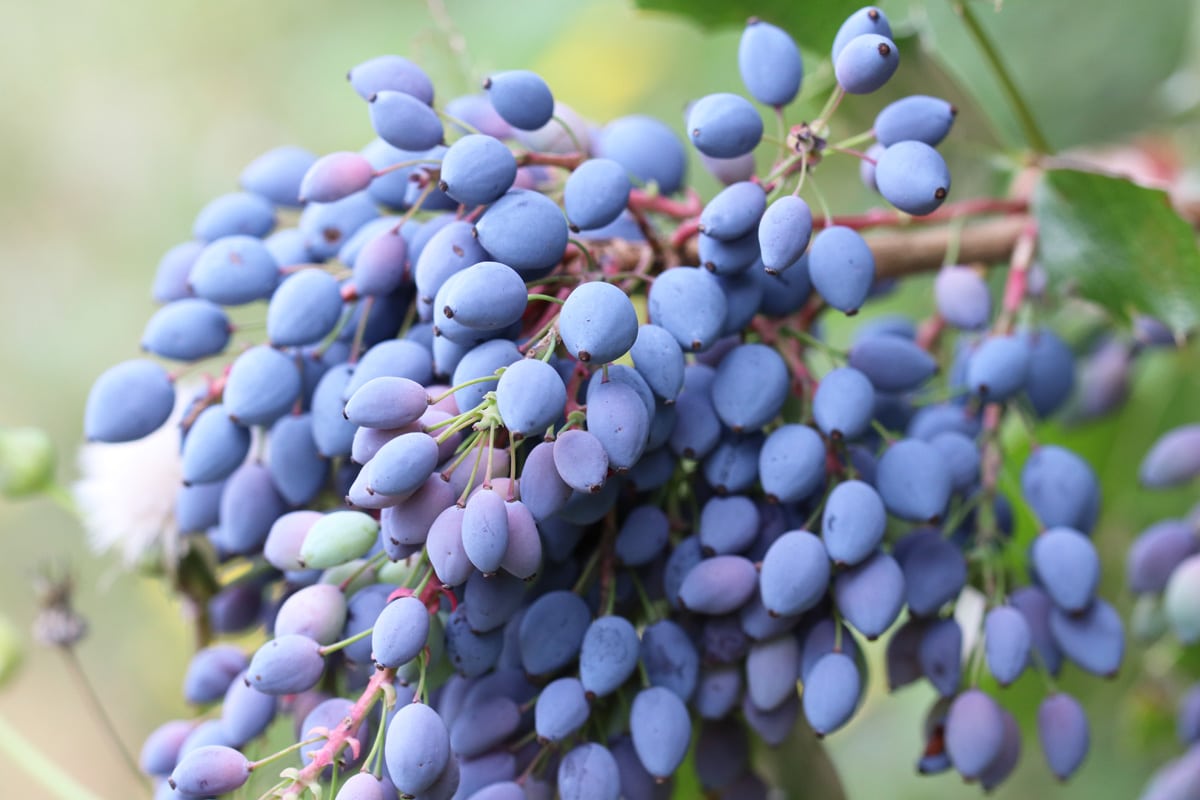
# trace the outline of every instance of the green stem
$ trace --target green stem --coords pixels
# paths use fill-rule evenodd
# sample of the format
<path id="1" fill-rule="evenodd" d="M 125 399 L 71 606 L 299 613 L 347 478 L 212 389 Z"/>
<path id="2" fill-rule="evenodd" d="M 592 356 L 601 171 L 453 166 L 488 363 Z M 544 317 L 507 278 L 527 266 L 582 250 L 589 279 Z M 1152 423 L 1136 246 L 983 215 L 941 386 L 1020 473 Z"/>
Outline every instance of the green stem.
<path id="1" fill-rule="evenodd" d="M 57 482 L 51 482 L 44 487 L 43 491 L 46 496 L 62 509 L 77 519 L 79 518 L 79 511 L 69 490 Z"/>
<path id="2" fill-rule="evenodd" d="M 772 170 L 766 177 L 762 179 L 763 183 L 769 183 L 782 177 L 802 158 L 803 152 L 791 156 L 774 166 Z"/>
<path id="3" fill-rule="evenodd" d="M 582 283 L 580 274 L 569 273 L 567 274 L 555 274 L 539 279 L 526 282 L 527 286 L 532 287 L 540 285 L 555 283 Z M 645 279 L 645 274 L 634 271 L 619 271 L 602 275 L 598 278 L 608 282 L 630 278 Z M 586 245 L 571 237 L 568 241 L 573 243 L 583 251 Z"/>
<path id="4" fill-rule="evenodd" d="M 413 589 L 418 583 L 417 576 L 421 574 L 421 567 L 426 565 L 428 558 L 428 550 L 423 548 L 417 562 L 410 574 L 406 578 L 403 585 L 404 588 Z M 423 576 L 419 581 L 419 586 L 424 587 L 429 578 L 433 570 L 427 569 Z"/>
<path id="5" fill-rule="evenodd" d="M 808 178 L 808 184 L 816 198 L 824 219 L 826 228 L 834 226 L 833 216 L 828 203 L 816 180 L 810 175 Z"/>
<path id="6" fill-rule="evenodd" d="M 446 121 L 460 128 L 470 134 L 479 134 L 480 132 L 476 127 L 457 117 L 449 114 L 442 110 L 433 107 L 433 109 L 437 115 Z"/>
<path id="7" fill-rule="evenodd" d="M 335 759 L 331 767 L 332 771 L 332 775 L 329 787 L 329 792 L 330 796 L 336 797 L 339 778 L 339 762 Z"/>
<path id="8" fill-rule="evenodd" d="M 567 239 L 570 243 L 575 245 L 581 252 L 587 262 L 589 272 L 598 273 L 600 270 L 589 248 L 582 242 L 576 238 L 572 238 Z M 578 280 L 578 276 L 569 276 L 571 279 Z M 611 279 L 616 276 L 603 276 L 607 279 Z"/>
<path id="9" fill-rule="evenodd" d="M 429 568 L 424 573 L 421 579 L 413 590 L 413 594 L 419 597 L 425 589 L 434 574 L 433 568 Z"/>
<path id="10" fill-rule="evenodd" d="M 800 175 L 796 186 L 793 192 L 793 196 L 799 197 L 804 186 L 808 171 L 808 166 L 807 151 L 804 152 L 801 163 Z M 782 189 L 784 181 L 781 181 L 780 185 Z"/>
<path id="11" fill-rule="evenodd" d="M 559 115 L 556 114 L 551 117 L 564 131 L 574 146 L 576 153 L 585 154 L 584 148 L 582 147 L 579 139 L 569 124 Z"/>
<path id="12" fill-rule="evenodd" d="M 887 429 L 878 419 L 872 419 L 871 424 L 873 429 L 889 444 L 893 443 L 900 438 L 896 433 Z"/>
<path id="13" fill-rule="evenodd" d="M 483 449 L 487 443 L 480 431 L 476 436 L 478 447 L 472 446 L 465 451 L 470 452 L 473 448 L 476 452 L 476 457 L 468 480 L 464 488 L 457 501 L 459 506 L 464 506 L 469 495 L 474 486 L 480 464 L 484 460 Z"/>
<path id="14" fill-rule="evenodd" d="M 874 142 L 875 136 L 872 128 L 870 129 L 827 146 L 831 149 L 838 149 L 853 148 L 866 143 Z"/>
<path id="15" fill-rule="evenodd" d="M 447 469 L 442 472 L 444 479 L 449 480 L 449 476 L 465 461 L 469 454 L 473 451 L 476 440 L 480 438 L 480 432 L 472 432 L 459 446 L 459 452 L 455 459 Z"/>
<path id="16" fill-rule="evenodd" d="M 374 171 L 374 177 L 379 177 L 401 169 L 424 164 L 442 164 L 441 159 L 420 158 L 411 160 L 401 161 Z"/>
<path id="17" fill-rule="evenodd" d="M 348 360 L 352 364 L 356 363 L 360 354 L 368 319 L 374 303 L 375 297 L 371 295 L 362 300 L 360 316 L 355 331 L 352 343 L 350 356 Z"/>
<path id="18" fill-rule="evenodd" d="M 430 399 L 429 404 L 434 405 L 444 400 L 459 390 L 469 386 L 491 381 L 497 381 L 500 376 L 503 373 L 504 367 L 500 367 L 494 373 L 474 379 L 468 380 L 451 387 L 436 397 Z M 445 420 L 443 424 L 449 421 Z"/>
<path id="19" fill-rule="evenodd" d="M 473 412 L 466 412 L 460 419 L 437 436 L 435 441 L 440 445 L 447 440 L 464 429 L 474 424 L 477 420 L 478 415 Z"/>
<path id="20" fill-rule="evenodd" d="M 382 722 L 378 725 L 371 749 L 363 762 L 362 771 L 372 774 L 378 779 L 382 776 L 375 766 L 377 760 L 382 752 L 387 725 Z"/>
<path id="21" fill-rule="evenodd" d="M 539 300 L 557 304 L 562 306 L 566 301 L 555 296 L 538 293 L 529 293 L 527 299 L 531 301 L 535 300 Z"/>
<path id="22" fill-rule="evenodd" d="M 820 132 L 820 129 L 827 127 L 829 119 L 840 104 L 845 95 L 845 91 L 839 83 L 834 89 L 812 126 L 814 130 Z"/>
<path id="23" fill-rule="evenodd" d="M 404 225 L 412 219 L 422 208 L 424 203 L 432 192 L 436 187 L 436 181 L 430 179 L 418 196 L 416 200 L 405 213 L 390 229 L 392 233 L 396 233 L 400 232 Z"/>
<path id="24" fill-rule="evenodd" d="M 596 567 L 599 562 L 600 552 L 600 548 L 596 548 L 592 553 L 579 576 L 571 591 L 576 594 L 582 595 L 585 589 L 589 584 Z"/>
<path id="25" fill-rule="evenodd" d="M 362 640 L 373 634 L 373 626 L 350 637 L 319 648 L 318 652 L 323 656 L 329 655 L 329 654 L 345 648 L 354 643 Z"/>
<path id="26" fill-rule="evenodd" d="M 1028 145 L 1039 154 L 1051 154 L 1053 151 L 1048 141 L 1041 131 L 1028 105 L 1025 101 L 991 40 L 981 26 L 974 12 L 967 3 L 956 0 L 955 5 L 968 31 L 991 68 L 1015 114 Z"/>
<path id="27" fill-rule="evenodd" d="M 418 701 L 428 704 L 428 694 L 426 688 L 427 680 L 429 669 L 429 657 L 425 654 L 418 655 L 419 663 L 419 673 L 418 684 L 415 693 L 414 701 Z"/>
<path id="28" fill-rule="evenodd" d="M 253 771 L 283 758 L 309 745 L 315 744 L 326 739 L 326 736 L 317 736 L 306 740 L 295 743 L 281 750 L 256 761 L 250 762 L 250 770 Z"/>
<path id="29" fill-rule="evenodd" d="M 811 531 L 817 530 L 816 526 L 823 516 L 825 506 L 834 487 L 830 486 L 824 493 L 820 501 L 813 510 L 802 526 L 802 530 Z"/>
<path id="30" fill-rule="evenodd" d="M 786 143 L 787 133 L 787 126 L 784 111 L 781 106 L 775 106 L 775 112 L 777 135 L 780 142 L 778 150 L 778 160 L 783 161 L 787 156 L 787 147 Z"/>
<path id="31" fill-rule="evenodd" d="M 960 217 L 951 221 L 948 232 L 949 234 L 947 248 L 943 260 L 943 266 L 952 266 L 957 264 L 961 245 L 962 234 L 965 227 L 966 219 Z"/>
<path id="32" fill-rule="evenodd" d="M 849 357 L 848 352 L 839 349 L 801 329 L 788 327 L 781 327 L 778 332 L 797 340 L 807 348 L 819 350 L 835 361 L 846 361 Z"/>
<path id="33" fill-rule="evenodd" d="M 100 796 L 94 793 L 63 771 L 59 765 L 31 743 L 30 743 L 24 733 L 0 717 L 0 751 L 9 756 L 9 763 L 26 772 L 32 780 L 41 785 L 49 796 L 63 800 L 101 800 Z"/>
<path id="34" fill-rule="evenodd" d="M 358 568 L 339 584 L 339 589 L 344 592 L 353 582 L 364 574 L 367 570 L 381 566 L 388 558 L 386 552 L 382 551 L 364 561 Z"/>
<path id="35" fill-rule="evenodd" d="M 645 622 L 648 624 L 658 620 L 658 616 L 653 603 L 650 599 L 647 592 L 635 571 L 630 569 L 629 574 L 640 604 L 645 615 Z"/>

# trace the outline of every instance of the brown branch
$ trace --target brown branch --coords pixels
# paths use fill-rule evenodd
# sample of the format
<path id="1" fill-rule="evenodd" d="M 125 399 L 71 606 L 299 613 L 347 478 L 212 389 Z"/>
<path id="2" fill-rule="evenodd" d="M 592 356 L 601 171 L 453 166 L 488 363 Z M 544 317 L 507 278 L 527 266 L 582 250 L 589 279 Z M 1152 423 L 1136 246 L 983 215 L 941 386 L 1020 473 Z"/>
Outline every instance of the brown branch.
<path id="1" fill-rule="evenodd" d="M 899 277 L 937 270 L 942 264 L 951 241 L 951 232 L 947 227 L 906 229 L 867 236 L 866 240 L 875 257 L 877 279 Z M 973 224 L 963 230 L 960 237 L 959 262 L 993 264 L 1007 261 L 1020 233 L 1031 218 L 1022 214 Z M 698 264 L 698 253 L 694 239 L 683 248 L 683 263 Z"/>
<path id="2" fill-rule="evenodd" d="M 867 237 L 867 241 L 875 257 L 877 278 L 884 279 L 937 270 L 942 264 L 951 240 L 951 231 L 945 228 L 910 230 Z M 997 264 L 1008 260 L 1021 232 L 1028 223 L 1029 217 L 1021 215 L 974 224 L 964 229 L 961 234 L 958 263 Z"/>
<path id="3" fill-rule="evenodd" d="M 835 217 L 833 223 L 857 229 L 886 228 L 867 235 L 866 240 L 875 257 L 877 278 L 884 279 L 935 271 L 942 266 L 954 232 L 945 222 L 962 217 L 977 217 L 961 229 L 958 262 L 962 264 L 981 264 L 989 266 L 1008 263 L 1022 234 L 1032 222 L 1026 201 L 980 198 L 949 204 L 925 217 L 911 218 L 894 211 L 878 210 L 859 215 Z M 692 236 L 681 243 L 673 236 L 671 246 L 677 250 L 681 264 L 698 265 L 697 239 Z M 1200 228 L 1200 201 L 1176 201 L 1175 208 L 1185 220 Z M 646 245 L 624 248 L 623 255 L 628 260 Z M 815 228 L 823 227 L 823 221 L 814 221 Z"/>
<path id="4" fill-rule="evenodd" d="M 974 198 L 946 204 L 928 215 L 915 217 L 891 209 L 874 209 L 863 214 L 834 216 L 831 221 L 835 225 L 860 230 L 881 227 L 900 227 L 934 225 L 964 217 L 1002 214 L 1007 215 L 1023 214 L 1028 211 L 1028 201 L 1021 199 Z M 827 226 L 823 216 L 813 220 L 815 230 Z"/>

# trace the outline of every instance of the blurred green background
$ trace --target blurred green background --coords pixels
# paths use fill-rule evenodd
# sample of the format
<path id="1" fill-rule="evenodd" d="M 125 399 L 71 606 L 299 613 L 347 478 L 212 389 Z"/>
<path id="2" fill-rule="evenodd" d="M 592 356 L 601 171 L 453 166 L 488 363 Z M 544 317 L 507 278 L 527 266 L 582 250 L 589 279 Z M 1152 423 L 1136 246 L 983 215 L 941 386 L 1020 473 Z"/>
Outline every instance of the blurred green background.
<path id="1" fill-rule="evenodd" d="M 269 0 L 254 2 L 42 2 L 9 5 L 0 32 L 0 236 L 6 263 L 1 273 L 0 424 L 45 426 L 62 454 L 59 478 L 70 482 L 86 390 L 103 367 L 135 355 L 142 326 L 152 310 L 148 288 L 159 254 L 188 235 L 194 213 L 209 197 L 231 189 L 244 163 L 271 146 L 290 142 L 319 152 L 360 147 L 372 136 L 362 102 L 343 81 L 346 68 L 373 55 L 394 51 L 418 60 L 433 74 L 442 100 L 471 89 L 491 69 L 527 67 L 545 74 L 557 96 L 594 121 L 643 110 L 681 129 L 684 103 L 706 92 L 741 90 L 736 65 L 738 30 L 706 31 L 678 17 L 635 11 L 626 0 L 495 2 L 447 0 L 447 13 L 466 41 L 466 56 L 455 54 L 424 3 L 405 0 L 333 3 Z M 77 601 L 92 627 L 79 652 L 126 742 L 134 749 L 159 721 L 188 714 L 179 689 L 191 642 L 177 606 L 156 582 L 125 575 L 114 558 L 92 556 L 76 522 L 47 500 L 0 503 L 0 609 L 22 632 L 27 653 L 19 675 L 0 690 L 0 716 L 103 798 L 139 797 L 57 654 L 33 646 L 27 633 L 34 609 L 29 577 L 46 559 L 67 559 L 78 572 Z M 1160 0 L 1152 8 L 1110 0 L 1086 3 L 1009 0 L 1002 17 L 987 20 L 1056 145 L 1110 140 L 1147 127 L 1165 127 L 1187 141 L 1199 84 L 1191 0 Z M 1030 720 L 1044 686 L 1030 677 L 999 695 L 1027 728 L 1022 766 L 997 797 L 1134 798 L 1154 766 L 1176 751 L 1169 730 L 1171 694 L 1142 671 L 1139 646 L 1131 646 L 1122 676 L 1112 683 L 1090 679 L 1069 668 L 1060 686 L 1081 695 L 1093 719 L 1094 747 L 1085 768 L 1068 786 L 1056 789 L 1037 748 Z M 1147 497 L 1132 484 L 1136 462 L 1157 432 L 1196 416 L 1200 377 L 1194 346 L 1190 351 L 1153 353 L 1139 361 L 1131 401 L 1113 418 L 1083 428 L 1039 430 L 1041 441 L 1065 441 L 1094 460 L 1105 484 L 1105 514 L 1097 538 L 1106 559 L 1105 595 L 1130 605 L 1121 583 L 1123 550 L 1135 532 L 1160 515 L 1184 513 L 1195 490 Z M 904 67 L 881 96 L 845 102 L 846 134 L 865 128 L 885 101 L 913 91 L 950 95 L 964 107 L 950 150 L 957 198 L 997 188 L 997 143 L 1014 143 L 1012 119 L 944 1 L 930 0 L 928 7 L 902 2 L 883 6 L 928 33 L 925 39 L 901 38 Z M 851 798 L 964 797 L 978 793 L 951 775 L 930 779 L 914 776 L 921 720 L 933 692 L 914 686 L 888 698 L 877 684 L 864 712 L 827 743 Z M 853 163 L 823 170 L 822 187 L 840 210 L 857 210 L 872 202 L 857 184 Z M 788 119 L 798 122 L 822 103 L 831 79 L 822 51 L 808 60 L 804 103 Z M 44 792 L 2 754 L 4 797 L 39 798 Z M 928 282 L 916 281 L 886 307 L 927 311 Z M 982 110 L 956 87 L 955 80 L 983 98 Z M 715 185 L 696 170 L 697 185 L 707 194 Z M 941 63 L 927 55 L 929 46 L 949 56 Z"/>

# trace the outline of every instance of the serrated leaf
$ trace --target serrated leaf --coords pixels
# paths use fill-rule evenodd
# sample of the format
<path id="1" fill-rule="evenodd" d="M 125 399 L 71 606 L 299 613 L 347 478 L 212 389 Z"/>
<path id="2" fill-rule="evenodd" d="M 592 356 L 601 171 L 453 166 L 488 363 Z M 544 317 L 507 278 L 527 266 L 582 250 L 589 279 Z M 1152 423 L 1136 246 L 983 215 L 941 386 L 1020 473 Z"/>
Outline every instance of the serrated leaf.
<path id="1" fill-rule="evenodd" d="M 1200 321 L 1200 252 L 1193 229 L 1173 208 L 1166 193 L 1137 185 L 1127 180 L 1061 168 L 1045 172 L 1035 192 L 1032 205 L 1039 228 L 1039 258 L 1052 282 L 1100 305 L 1118 318 L 1127 320 L 1135 311 L 1155 316 L 1179 335 L 1195 328 Z"/>
<path id="2" fill-rule="evenodd" d="M 863 4 L 857 0 L 823 0 L 805 3 L 794 0 L 730 0 L 726 2 L 695 2 L 691 0 L 633 0 L 638 9 L 668 13 L 684 17 L 707 29 L 743 27 L 749 17 L 757 17 L 787 30 L 802 47 L 820 53 L 827 53 L 842 22 Z"/>

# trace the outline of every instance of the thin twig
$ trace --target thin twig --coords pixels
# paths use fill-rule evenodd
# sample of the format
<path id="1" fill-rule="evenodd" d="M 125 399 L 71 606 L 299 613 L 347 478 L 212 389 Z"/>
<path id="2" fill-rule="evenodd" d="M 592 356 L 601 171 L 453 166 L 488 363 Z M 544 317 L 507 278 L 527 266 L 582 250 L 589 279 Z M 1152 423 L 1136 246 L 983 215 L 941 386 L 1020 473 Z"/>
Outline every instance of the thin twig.
<path id="1" fill-rule="evenodd" d="M 145 777 L 140 770 L 135 759 L 126 746 L 115 725 L 86 674 L 73 646 L 63 646 L 59 649 L 71 675 L 92 706 L 98 720 L 113 743 L 114 748 L 118 751 L 125 765 L 137 784 L 145 788 Z"/>

